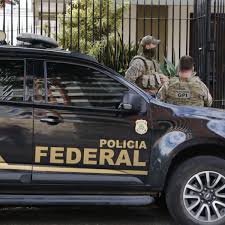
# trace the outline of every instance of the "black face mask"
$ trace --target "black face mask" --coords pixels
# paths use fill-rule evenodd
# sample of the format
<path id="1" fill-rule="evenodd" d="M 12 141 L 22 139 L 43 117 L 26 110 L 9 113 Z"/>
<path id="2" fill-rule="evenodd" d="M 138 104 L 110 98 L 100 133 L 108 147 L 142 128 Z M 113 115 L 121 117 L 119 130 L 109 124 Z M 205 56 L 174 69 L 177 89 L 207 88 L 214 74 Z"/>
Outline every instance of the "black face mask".
<path id="1" fill-rule="evenodd" d="M 151 59 L 155 57 L 156 53 L 156 49 L 155 48 L 149 49 L 144 48 L 143 51 L 144 56 L 149 59 Z"/>

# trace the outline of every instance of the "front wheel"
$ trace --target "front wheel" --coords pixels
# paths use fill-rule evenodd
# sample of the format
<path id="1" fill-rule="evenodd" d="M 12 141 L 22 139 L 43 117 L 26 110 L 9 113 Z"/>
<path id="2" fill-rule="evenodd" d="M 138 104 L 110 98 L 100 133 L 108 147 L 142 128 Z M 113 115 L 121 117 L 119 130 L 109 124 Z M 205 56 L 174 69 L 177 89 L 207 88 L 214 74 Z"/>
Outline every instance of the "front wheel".
<path id="1" fill-rule="evenodd" d="M 179 166 L 170 178 L 166 191 L 166 199 L 168 208 L 175 221 L 180 225 L 225 225 L 225 160 L 211 156 L 200 156 L 188 160 Z"/>

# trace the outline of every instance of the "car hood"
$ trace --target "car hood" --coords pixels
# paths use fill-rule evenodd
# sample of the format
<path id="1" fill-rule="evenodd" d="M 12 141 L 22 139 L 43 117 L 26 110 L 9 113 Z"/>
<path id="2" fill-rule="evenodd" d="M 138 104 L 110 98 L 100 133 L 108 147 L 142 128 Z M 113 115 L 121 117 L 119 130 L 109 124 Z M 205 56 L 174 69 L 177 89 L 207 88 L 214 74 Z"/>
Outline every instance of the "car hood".
<path id="1" fill-rule="evenodd" d="M 155 104 L 157 102 L 158 104 L 168 109 L 171 109 L 172 111 L 176 116 L 197 118 L 213 120 L 219 119 L 217 120 L 225 120 L 225 110 L 221 109 L 210 108 L 206 107 L 202 108 L 204 107 L 185 106 L 178 106 L 165 103 L 163 103 L 157 100 L 153 100 Z"/>
<path id="2" fill-rule="evenodd" d="M 188 106 L 178 106 L 160 102 L 160 101 L 153 99 L 150 101 L 155 103 L 154 104 L 158 105 L 161 109 L 162 106 L 165 110 L 170 111 L 170 113 L 179 118 L 192 118 L 206 121 L 206 125 L 209 130 L 214 133 L 225 139 L 225 110 L 212 108 L 208 108 Z"/>
<path id="3" fill-rule="evenodd" d="M 200 107 L 182 106 L 174 106 L 173 109 L 174 113 L 179 116 L 195 117 L 199 117 L 203 119 L 203 118 L 207 119 L 214 119 L 225 120 L 225 110 L 219 109 L 210 108 L 204 107 L 206 108 Z"/>

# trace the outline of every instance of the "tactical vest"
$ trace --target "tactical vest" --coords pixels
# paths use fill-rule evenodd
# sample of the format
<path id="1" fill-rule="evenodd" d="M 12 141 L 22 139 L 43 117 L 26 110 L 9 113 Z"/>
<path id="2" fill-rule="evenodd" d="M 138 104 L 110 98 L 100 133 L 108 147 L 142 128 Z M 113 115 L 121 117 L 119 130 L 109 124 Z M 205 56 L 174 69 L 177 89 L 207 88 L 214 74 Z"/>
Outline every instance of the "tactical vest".
<path id="1" fill-rule="evenodd" d="M 205 91 L 202 85 L 202 83 L 199 77 L 198 77 L 193 76 L 189 81 L 180 81 L 179 78 L 172 78 L 169 83 L 166 96 L 166 102 L 171 104 L 180 105 L 185 105 L 200 106 L 204 107 L 204 93 Z"/>
<path id="2" fill-rule="evenodd" d="M 158 70 L 156 61 L 152 60 L 149 60 L 144 57 L 140 56 L 135 56 L 132 60 L 132 62 L 137 59 L 141 59 L 144 63 L 145 67 L 145 71 L 143 71 L 143 75 L 139 77 L 136 81 L 136 84 L 143 89 L 148 89 L 152 91 L 155 91 L 159 89 L 161 85 L 161 82 L 159 73 L 157 72 Z"/>

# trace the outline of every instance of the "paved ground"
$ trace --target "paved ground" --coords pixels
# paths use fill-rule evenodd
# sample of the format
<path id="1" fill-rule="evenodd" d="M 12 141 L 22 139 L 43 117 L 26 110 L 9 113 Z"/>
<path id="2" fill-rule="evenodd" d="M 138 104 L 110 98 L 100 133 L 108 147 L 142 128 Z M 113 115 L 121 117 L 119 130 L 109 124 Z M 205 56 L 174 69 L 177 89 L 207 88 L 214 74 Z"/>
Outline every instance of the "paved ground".
<path id="1" fill-rule="evenodd" d="M 6 208 L 0 210 L 0 224 L 9 225 L 76 225 L 174 225 L 174 223 L 170 217 L 167 211 L 156 207 L 157 206 L 150 206 L 148 207 L 140 207 L 136 208 L 128 207 L 84 207 L 64 208 L 60 207 L 56 208 L 55 207 L 43 208 Z"/>

